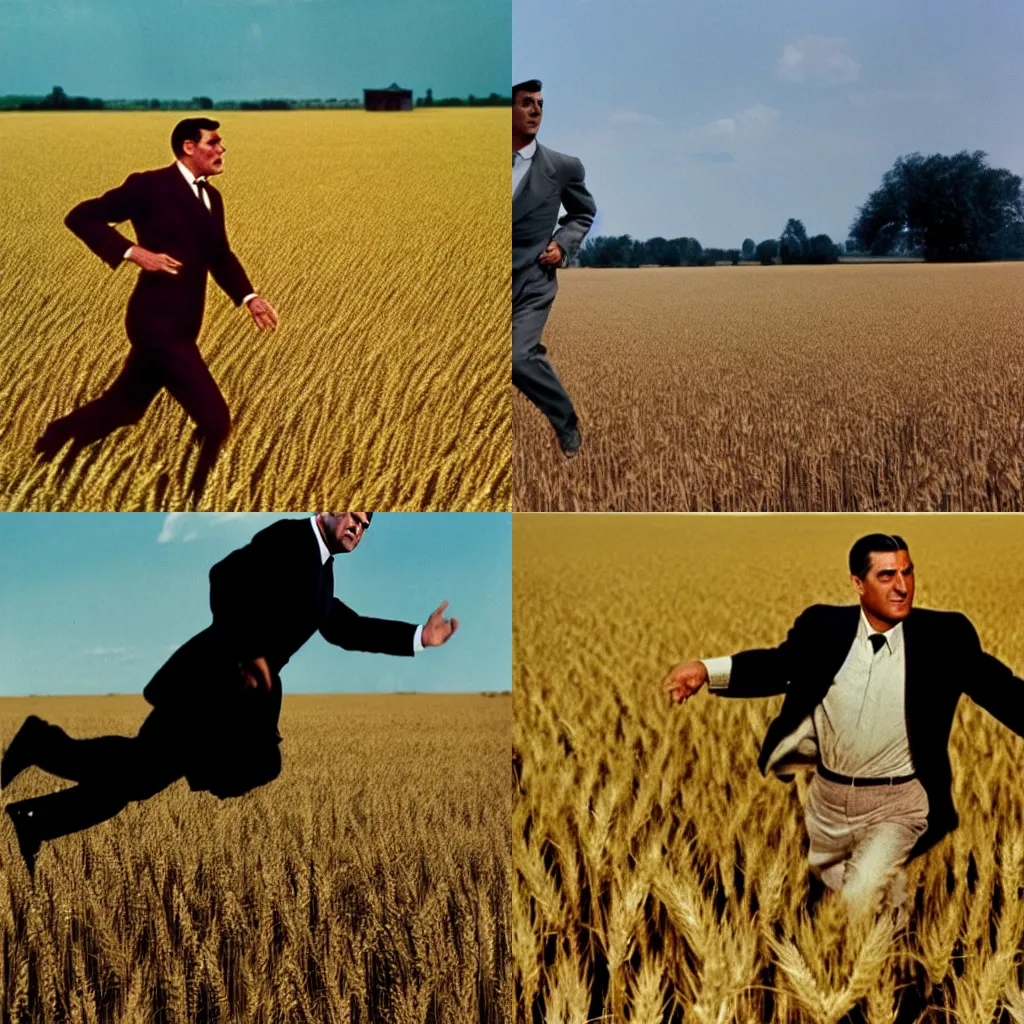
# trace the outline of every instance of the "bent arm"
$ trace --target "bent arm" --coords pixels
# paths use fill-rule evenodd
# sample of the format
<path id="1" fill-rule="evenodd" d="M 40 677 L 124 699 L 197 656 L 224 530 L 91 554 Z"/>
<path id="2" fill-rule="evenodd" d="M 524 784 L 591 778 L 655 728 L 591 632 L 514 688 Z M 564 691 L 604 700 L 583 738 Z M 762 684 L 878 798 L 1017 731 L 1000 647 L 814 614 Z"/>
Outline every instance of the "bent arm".
<path id="1" fill-rule="evenodd" d="M 226 232 L 222 232 L 222 240 L 210 265 L 210 272 L 217 284 L 231 299 L 236 306 L 241 305 L 244 299 L 255 294 L 255 290 L 239 260 L 230 248 Z"/>
<path id="2" fill-rule="evenodd" d="M 596 211 L 596 204 L 585 184 L 585 172 L 582 162 L 577 159 L 574 163 L 571 176 L 560 197 L 566 213 L 559 221 L 559 227 L 552 239 L 562 248 L 566 262 L 576 252 L 592 225 Z"/>
<path id="3" fill-rule="evenodd" d="M 348 650 L 404 656 L 412 656 L 414 652 L 414 639 L 419 627 L 415 624 L 392 620 L 361 616 L 338 599 L 334 597 L 329 620 L 320 630 L 321 634 L 328 642 Z"/>
<path id="4" fill-rule="evenodd" d="M 126 251 L 135 243 L 110 225 L 132 219 L 139 214 L 142 201 L 139 174 L 133 174 L 120 186 L 105 193 L 98 198 L 86 200 L 74 207 L 66 216 L 65 225 L 86 244 L 88 248 L 115 269 L 123 261 Z"/>

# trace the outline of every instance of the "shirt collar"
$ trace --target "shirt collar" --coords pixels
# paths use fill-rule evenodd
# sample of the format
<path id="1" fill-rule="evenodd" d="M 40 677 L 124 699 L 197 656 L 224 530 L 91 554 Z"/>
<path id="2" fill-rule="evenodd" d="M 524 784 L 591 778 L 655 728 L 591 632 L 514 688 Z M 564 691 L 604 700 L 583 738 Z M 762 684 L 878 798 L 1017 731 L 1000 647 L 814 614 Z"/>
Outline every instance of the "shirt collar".
<path id="1" fill-rule="evenodd" d="M 537 140 L 535 139 L 518 151 L 518 155 L 525 161 L 530 161 L 536 153 L 537 145 Z"/>
<path id="2" fill-rule="evenodd" d="M 194 187 L 197 179 L 187 167 L 179 160 L 177 160 L 176 165 L 189 184 Z"/>
<path id="3" fill-rule="evenodd" d="M 330 552 L 325 543 L 322 536 L 316 520 L 316 515 L 310 516 L 310 522 L 314 533 L 317 539 L 319 547 L 321 560 L 323 566 L 331 556 Z"/>
<path id="4" fill-rule="evenodd" d="M 898 623 L 886 632 L 879 631 L 870 626 L 862 607 L 860 613 L 859 637 L 863 639 L 864 644 L 868 644 L 868 638 L 875 633 L 884 637 L 890 654 L 895 654 L 901 649 L 903 641 L 902 630 L 902 622 Z"/>

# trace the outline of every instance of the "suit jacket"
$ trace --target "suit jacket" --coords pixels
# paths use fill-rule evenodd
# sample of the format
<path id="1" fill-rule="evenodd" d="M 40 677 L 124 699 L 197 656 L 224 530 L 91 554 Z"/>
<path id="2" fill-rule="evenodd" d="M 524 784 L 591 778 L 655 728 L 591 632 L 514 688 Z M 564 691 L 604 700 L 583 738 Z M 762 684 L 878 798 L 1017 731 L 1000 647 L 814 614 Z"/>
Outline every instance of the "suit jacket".
<path id="1" fill-rule="evenodd" d="M 291 657 L 317 630 L 330 643 L 349 650 L 412 656 L 416 624 L 361 616 L 333 596 L 333 575 L 322 567 L 318 542 L 308 519 L 285 519 L 257 533 L 249 544 L 231 553 L 210 570 L 210 600 L 214 623 L 178 650 L 147 685 L 143 694 L 154 707 L 174 703 L 199 706 L 212 699 L 232 699 L 242 694 L 239 663 L 261 657 L 266 659 L 273 675 L 275 689 L 279 692 L 279 673 Z"/>
<path id="2" fill-rule="evenodd" d="M 165 253 L 182 262 L 177 274 L 141 271 L 128 305 L 126 325 L 130 341 L 135 345 L 156 346 L 195 342 L 201 328 L 208 271 L 237 306 L 254 288 L 227 241 L 222 195 L 211 185 L 207 187 L 212 209 L 207 211 L 175 164 L 161 169 L 131 174 L 122 185 L 74 207 L 64 220 L 67 226 L 96 254 L 115 269 L 122 263 L 124 252 L 134 243 L 110 225 L 131 220 L 140 245 L 154 252 Z"/>
<path id="3" fill-rule="evenodd" d="M 951 794 L 952 776 L 947 747 L 956 707 L 962 694 L 966 694 L 1019 735 L 1024 735 L 1024 683 L 996 658 L 984 652 L 972 623 L 962 613 L 915 609 L 903 622 L 905 661 L 905 714 L 910 750 L 917 775 L 929 798 L 928 828 L 911 851 L 910 859 L 924 852 L 959 825 Z M 767 730 L 758 763 L 763 775 L 771 763 L 783 768 L 786 759 L 779 754 L 793 750 L 806 731 L 808 718 L 830 688 L 854 641 L 860 616 L 859 606 L 842 607 L 815 605 L 800 614 L 784 642 L 774 649 L 744 651 L 734 656 L 728 688 L 715 691 L 720 695 L 738 697 L 786 694 L 781 711 Z"/>
<path id="4" fill-rule="evenodd" d="M 512 270 L 517 271 L 533 265 L 552 239 L 561 246 L 565 254 L 564 264 L 576 251 L 592 225 L 597 206 L 584 183 L 585 172 L 581 161 L 543 146 L 538 142 L 534 158 L 518 193 L 512 200 Z M 560 206 L 566 207 L 566 215 L 558 221 Z"/>

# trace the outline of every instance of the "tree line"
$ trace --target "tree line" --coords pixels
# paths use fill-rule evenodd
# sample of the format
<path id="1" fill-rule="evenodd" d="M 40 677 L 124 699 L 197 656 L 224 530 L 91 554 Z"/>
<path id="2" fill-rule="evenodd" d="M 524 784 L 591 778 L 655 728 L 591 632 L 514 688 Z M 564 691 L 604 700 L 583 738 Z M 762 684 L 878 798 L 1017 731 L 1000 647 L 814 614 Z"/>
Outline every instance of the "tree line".
<path id="1" fill-rule="evenodd" d="M 599 236 L 586 240 L 576 259 L 584 267 L 703 266 L 721 262 L 758 261 L 763 265 L 837 263 L 842 255 L 896 256 L 922 258 L 927 261 L 966 261 L 1024 259 L 1024 194 L 1021 177 L 1005 169 L 989 167 L 984 151 L 962 152 L 953 156 L 912 154 L 898 159 L 858 211 L 844 245 L 836 244 L 827 234 L 809 236 L 801 220 L 790 217 L 779 237 L 755 243 L 751 237 L 744 240 L 740 249 L 703 248 L 695 238 L 654 238 L 643 241 L 628 236 Z"/>
<path id="2" fill-rule="evenodd" d="M 159 99 L 109 100 L 68 95 L 62 87 L 56 85 L 46 97 L 16 95 L 0 96 L 0 110 L 40 111 L 45 110 L 276 110 L 303 109 L 362 109 L 363 101 L 358 98 L 299 99 L 265 98 L 258 100 L 235 100 L 214 102 L 210 97 L 196 96 L 189 99 Z M 414 107 L 482 107 L 511 106 L 513 99 L 493 92 L 484 98 L 471 94 L 466 98 L 458 97 L 434 98 L 432 90 L 428 88 L 425 95 L 414 99 Z"/>

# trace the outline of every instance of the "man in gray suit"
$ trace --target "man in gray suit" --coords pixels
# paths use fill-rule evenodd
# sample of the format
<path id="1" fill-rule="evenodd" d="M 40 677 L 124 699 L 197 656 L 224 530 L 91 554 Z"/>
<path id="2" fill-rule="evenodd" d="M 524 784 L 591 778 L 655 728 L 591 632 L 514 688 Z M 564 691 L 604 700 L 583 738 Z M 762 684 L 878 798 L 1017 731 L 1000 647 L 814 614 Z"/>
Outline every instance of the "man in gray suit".
<path id="1" fill-rule="evenodd" d="M 530 80 L 513 86 L 512 311 L 512 382 L 546 415 L 556 433 L 563 453 L 570 459 L 580 452 L 581 442 L 576 413 L 569 398 L 549 362 L 540 338 L 557 291 L 556 267 L 566 266 L 592 225 L 596 206 L 584 183 L 584 169 L 581 161 L 538 144 L 536 137 L 542 119 L 543 105 L 540 81 Z M 559 209 L 564 206 L 567 215 L 558 220 Z"/>

